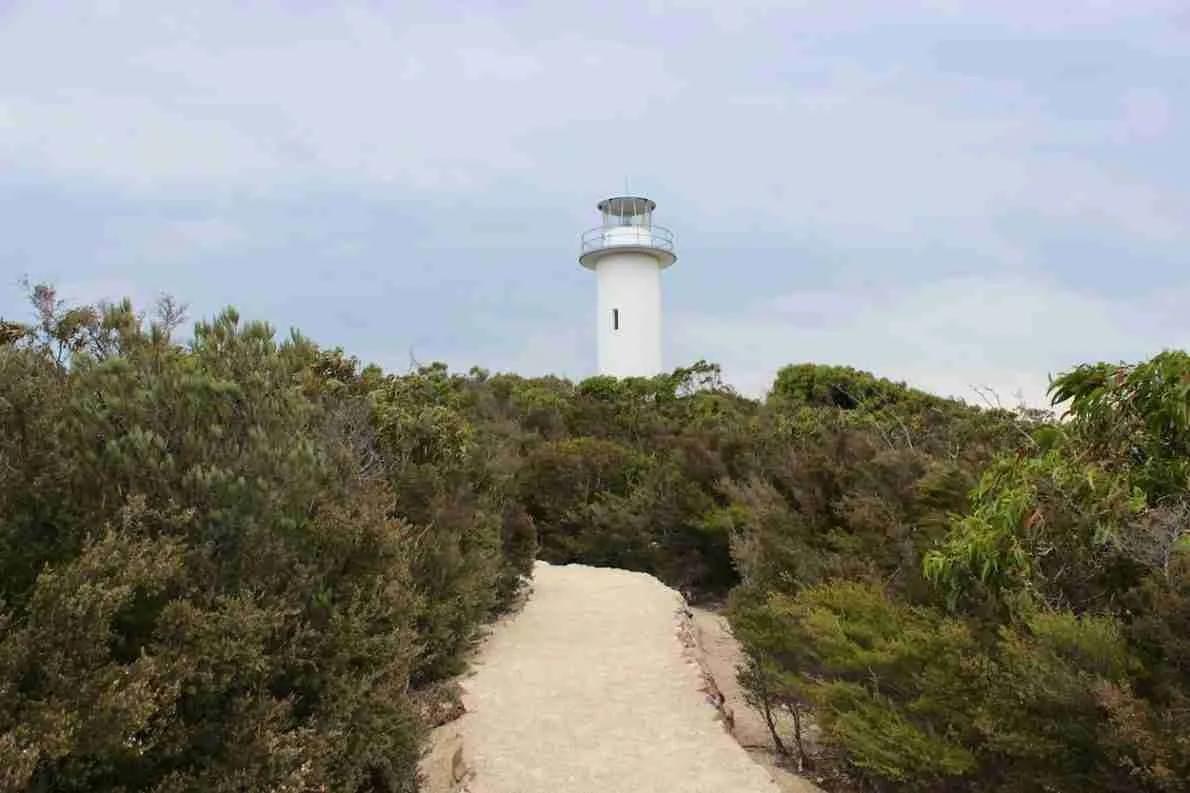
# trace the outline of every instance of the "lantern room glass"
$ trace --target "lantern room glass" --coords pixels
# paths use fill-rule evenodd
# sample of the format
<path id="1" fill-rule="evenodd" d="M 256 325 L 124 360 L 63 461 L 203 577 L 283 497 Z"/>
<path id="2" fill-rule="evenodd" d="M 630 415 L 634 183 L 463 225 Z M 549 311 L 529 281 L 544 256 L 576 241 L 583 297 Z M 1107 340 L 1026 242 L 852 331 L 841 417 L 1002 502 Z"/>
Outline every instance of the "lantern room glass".
<path id="1" fill-rule="evenodd" d="M 604 227 L 632 226 L 647 227 L 652 225 L 651 215 L 655 207 L 654 202 L 646 198 L 634 196 L 621 196 L 607 199 L 599 203 L 599 208 L 602 214 Z"/>

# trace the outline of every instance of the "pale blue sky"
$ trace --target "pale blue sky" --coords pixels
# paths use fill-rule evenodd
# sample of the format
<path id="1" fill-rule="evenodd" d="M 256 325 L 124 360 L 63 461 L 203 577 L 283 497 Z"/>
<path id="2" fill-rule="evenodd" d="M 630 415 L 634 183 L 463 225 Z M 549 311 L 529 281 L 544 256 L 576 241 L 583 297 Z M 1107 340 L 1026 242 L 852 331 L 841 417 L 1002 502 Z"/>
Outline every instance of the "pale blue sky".
<path id="1" fill-rule="evenodd" d="M 658 201 L 657 221 L 676 231 L 680 261 L 665 273 L 668 363 L 715 359 L 743 390 L 759 394 L 782 363 L 807 360 L 851 364 L 969 400 L 976 383 L 1038 401 L 1050 373 L 1089 359 L 1131 359 L 1190 342 L 1190 6 L 1183 0 L 999 0 L 735 2 L 260 2 L 0 2 L 0 315 L 22 315 L 17 278 L 54 281 L 75 300 L 174 293 L 204 317 L 226 304 L 395 369 L 417 359 L 580 377 L 592 372 L 594 279 L 575 262 L 578 234 L 597 221 L 593 203 L 630 185 Z"/>

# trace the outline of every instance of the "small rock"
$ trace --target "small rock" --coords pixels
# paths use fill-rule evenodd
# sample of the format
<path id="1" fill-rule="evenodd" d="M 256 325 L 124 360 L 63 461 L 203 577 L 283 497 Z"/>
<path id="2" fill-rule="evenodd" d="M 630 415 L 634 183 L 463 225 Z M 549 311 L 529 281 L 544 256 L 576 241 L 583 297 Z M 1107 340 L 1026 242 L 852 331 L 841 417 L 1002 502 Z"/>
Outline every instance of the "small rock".
<path id="1" fill-rule="evenodd" d="M 461 783 L 467 774 L 467 767 L 463 755 L 463 747 L 461 745 L 456 748 L 452 758 L 452 777 L 455 783 Z"/>

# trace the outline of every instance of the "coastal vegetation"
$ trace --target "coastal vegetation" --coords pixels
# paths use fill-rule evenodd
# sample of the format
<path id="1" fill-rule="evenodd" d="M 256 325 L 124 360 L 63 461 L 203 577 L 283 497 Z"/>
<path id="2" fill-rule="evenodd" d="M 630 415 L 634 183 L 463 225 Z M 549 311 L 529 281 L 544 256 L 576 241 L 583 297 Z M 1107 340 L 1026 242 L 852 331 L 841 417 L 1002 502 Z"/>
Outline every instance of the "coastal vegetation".
<path id="1" fill-rule="evenodd" d="M 838 789 L 929 791 L 1184 791 L 1190 772 L 1190 355 L 1170 351 L 1136 364 L 1088 364 L 1056 377 L 1051 390 L 1056 412 L 971 406 L 845 367 L 799 364 L 782 368 L 764 399 L 741 397 L 704 361 L 653 378 L 569 380 L 427 366 L 393 374 L 226 310 L 179 340 L 183 312 L 169 299 L 145 315 L 130 305 L 65 306 L 49 287 L 34 287 L 31 320 L 0 322 L 0 791 L 413 791 L 424 734 L 450 709 L 451 688 L 485 622 L 515 606 L 536 558 L 645 570 L 698 601 L 723 602 L 748 660 L 740 679 L 760 708 L 796 731 L 773 730 L 782 752 Z"/>

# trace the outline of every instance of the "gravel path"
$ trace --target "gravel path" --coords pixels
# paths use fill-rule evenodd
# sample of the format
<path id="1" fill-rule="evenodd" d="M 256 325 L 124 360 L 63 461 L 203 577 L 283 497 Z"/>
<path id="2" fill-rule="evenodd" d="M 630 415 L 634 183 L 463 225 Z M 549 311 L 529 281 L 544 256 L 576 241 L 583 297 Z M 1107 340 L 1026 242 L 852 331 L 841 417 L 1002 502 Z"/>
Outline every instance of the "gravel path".
<path id="1" fill-rule="evenodd" d="M 497 626 L 482 650 L 473 675 L 464 682 L 466 714 L 458 723 L 470 775 L 466 790 L 477 793 L 778 793 L 771 779 L 724 730 L 704 692 L 700 671 L 685 651 L 679 635 L 680 596 L 650 576 L 618 570 L 571 565 L 553 566 L 539 562 L 535 568 L 533 593 L 521 613 Z"/>

